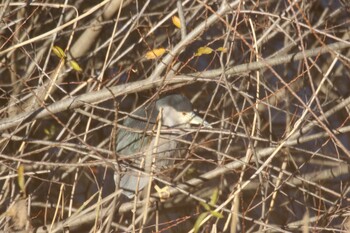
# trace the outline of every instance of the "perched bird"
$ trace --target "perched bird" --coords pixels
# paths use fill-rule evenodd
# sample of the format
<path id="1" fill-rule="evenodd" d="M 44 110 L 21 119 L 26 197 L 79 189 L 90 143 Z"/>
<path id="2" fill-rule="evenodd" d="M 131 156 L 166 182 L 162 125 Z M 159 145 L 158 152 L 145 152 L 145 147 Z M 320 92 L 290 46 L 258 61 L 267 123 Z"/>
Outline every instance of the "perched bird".
<path id="1" fill-rule="evenodd" d="M 179 142 L 179 139 L 186 139 L 179 129 L 188 128 L 191 124 L 200 125 L 211 128 L 208 122 L 205 121 L 194 113 L 192 109 L 192 105 L 188 98 L 182 95 L 176 94 L 169 95 L 140 108 L 128 116 L 122 124 L 126 127 L 118 129 L 116 140 L 116 151 L 119 158 L 127 157 L 130 163 L 126 165 L 123 174 L 114 176 L 115 182 L 120 176 L 119 188 L 123 190 L 123 194 L 130 198 L 134 196 L 135 192 L 143 189 L 149 183 L 151 171 L 156 176 L 163 170 L 174 164 L 175 159 L 180 157 L 184 153 L 186 148 L 184 144 Z M 157 137 L 158 127 L 160 123 L 162 132 Z"/>

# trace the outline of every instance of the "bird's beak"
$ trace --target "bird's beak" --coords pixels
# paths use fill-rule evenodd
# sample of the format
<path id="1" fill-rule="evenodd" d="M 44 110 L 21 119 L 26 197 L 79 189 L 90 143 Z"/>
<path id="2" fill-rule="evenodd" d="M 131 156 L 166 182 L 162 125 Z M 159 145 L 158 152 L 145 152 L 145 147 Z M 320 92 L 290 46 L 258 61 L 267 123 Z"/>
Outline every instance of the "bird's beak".
<path id="1" fill-rule="evenodd" d="M 212 128 L 212 127 L 208 122 L 204 120 L 200 117 L 196 115 L 196 114 L 192 112 L 191 115 L 191 117 L 189 123 L 192 124 L 197 125 L 201 125 L 201 123 L 204 127 L 208 128 Z"/>

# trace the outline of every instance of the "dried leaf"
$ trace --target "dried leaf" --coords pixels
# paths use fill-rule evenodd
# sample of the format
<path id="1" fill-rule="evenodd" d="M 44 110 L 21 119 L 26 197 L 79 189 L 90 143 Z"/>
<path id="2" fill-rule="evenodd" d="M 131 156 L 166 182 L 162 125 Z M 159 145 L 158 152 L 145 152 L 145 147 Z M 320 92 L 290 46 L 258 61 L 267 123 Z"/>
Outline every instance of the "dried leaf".
<path id="1" fill-rule="evenodd" d="M 62 59 L 66 58 L 66 55 L 62 48 L 61 48 L 58 46 L 54 46 L 52 47 L 52 51 L 53 51 L 55 55 Z"/>
<path id="2" fill-rule="evenodd" d="M 6 215 L 11 218 L 11 221 L 15 230 L 22 230 L 25 228 L 27 221 L 29 221 L 27 214 L 27 203 L 25 199 L 19 199 L 21 200 L 17 200 L 6 212 Z"/>
<path id="3" fill-rule="evenodd" d="M 158 49 L 153 49 L 153 50 L 146 53 L 145 58 L 150 60 L 153 59 L 157 58 L 161 56 L 165 53 L 166 50 L 163 48 L 156 48 Z"/>
<path id="4" fill-rule="evenodd" d="M 71 67 L 72 68 L 77 71 L 80 72 L 82 72 L 82 68 L 80 67 L 78 63 L 73 60 L 72 59 L 69 63 L 69 64 Z"/>
<path id="5" fill-rule="evenodd" d="M 181 22 L 179 18 L 180 17 L 174 16 L 172 18 L 172 22 L 177 28 L 181 28 Z"/>
<path id="6" fill-rule="evenodd" d="M 24 170 L 24 166 L 22 165 L 20 165 L 17 170 L 18 176 L 18 184 L 20 188 L 20 189 L 24 194 L 26 193 L 25 190 L 25 185 Z"/>
<path id="7" fill-rule="evenodd" d="M 169 199 L 171 194 L 170 194 L 169 190 L 169 186 L 164 186 L 166 187 L 161 188 L 157 185 L 154 186 L 154 187 L 158 194 L 161 202 L 164 202 Z"/>
<path id="8" fill-rule="evenodd" d="M 204 54 L 211 54 L 213 51 L 213 49 L 209 47 L 200 47 L 197 51 L 195 55 L 196 56 L 200 56 Z"/>

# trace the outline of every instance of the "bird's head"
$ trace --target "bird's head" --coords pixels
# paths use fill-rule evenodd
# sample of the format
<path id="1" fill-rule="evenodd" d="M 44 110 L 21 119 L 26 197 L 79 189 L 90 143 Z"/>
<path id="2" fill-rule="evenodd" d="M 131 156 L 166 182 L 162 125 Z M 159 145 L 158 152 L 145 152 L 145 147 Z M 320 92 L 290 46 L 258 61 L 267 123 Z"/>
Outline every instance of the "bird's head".
<path id="1" fill-rule="evenodd" d="M 192 124 L 194 125 L 198 125 L 202 124 L 206 127 L 211 128 L 210 124 L 197 115 L 193 112 L 192 105 L 188 98 L 184 96 L 177 94 L 169 95 L 160 99 L 156 103 L 157 112 L 162 111 L 162 124 L 168 127 L 177 127 L 184 128 L 188 127 Z"/>

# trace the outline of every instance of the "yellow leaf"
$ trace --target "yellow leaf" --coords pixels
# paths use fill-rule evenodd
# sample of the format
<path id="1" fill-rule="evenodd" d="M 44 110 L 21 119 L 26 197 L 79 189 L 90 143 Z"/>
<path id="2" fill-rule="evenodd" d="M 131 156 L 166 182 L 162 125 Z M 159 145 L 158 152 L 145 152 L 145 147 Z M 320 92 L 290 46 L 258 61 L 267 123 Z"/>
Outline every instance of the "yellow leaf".
<path id="1" fill-rule="evenodd" d="M 82 71 L 82 69 L 79 65 L 78 63 L 73 60 L 72 59 L 69 63 L 69 64 L 71 67 L 72 68 L 77 71 L 80 72 Z"/>
<path id="2" fill-rule="evenodd" d="M 219 48 L 215 50 L 218 51 L 225 53 L 227 52 L 227 48 L 223 47 L 219 47 Z"/>
<path id="3" fill-rule="evenodd" d="M 25 185 L 24 170 L 24 166 L 22 165 L 21 164 L 18 168 L 17 172 L 18 174 L 18 184 L 20 188 L 20 189 L 25 195 Z"/>
<path id="4" fill-rule="evenodd" d="M 53 45 L 52 50 L 56 56 L 57 56 L 62 59 L 63 59 L 67 56 L 66 55 L 63 50 L 63 49 L 58 46 L 54 46 Z"/>
<path id="5" fill-rule="evenodd" d="M 204 54 L 211 54 L 213 51 L 214 50 L 209 47 L 201 47 L 197 50 L 197 54 L 196 52 L 195 56 L 200 56 Z"/>
<path id="6" fill-rule="evenodd" d="M 181 24 L 180 20 L 177 16 L 173 16 L 172 19 L 173 24 L 178 28 L 181 28 Z"/>
<path id="7" fill-rule="evenodd" d="M 157 58 L 161 56 L 165 53 L 166 50 L 163 48 L 159 48 L 157 49 L 153 49 L 153 50 L 146 53 L 145 58 L 150 60 L 153 59 Z"/>

